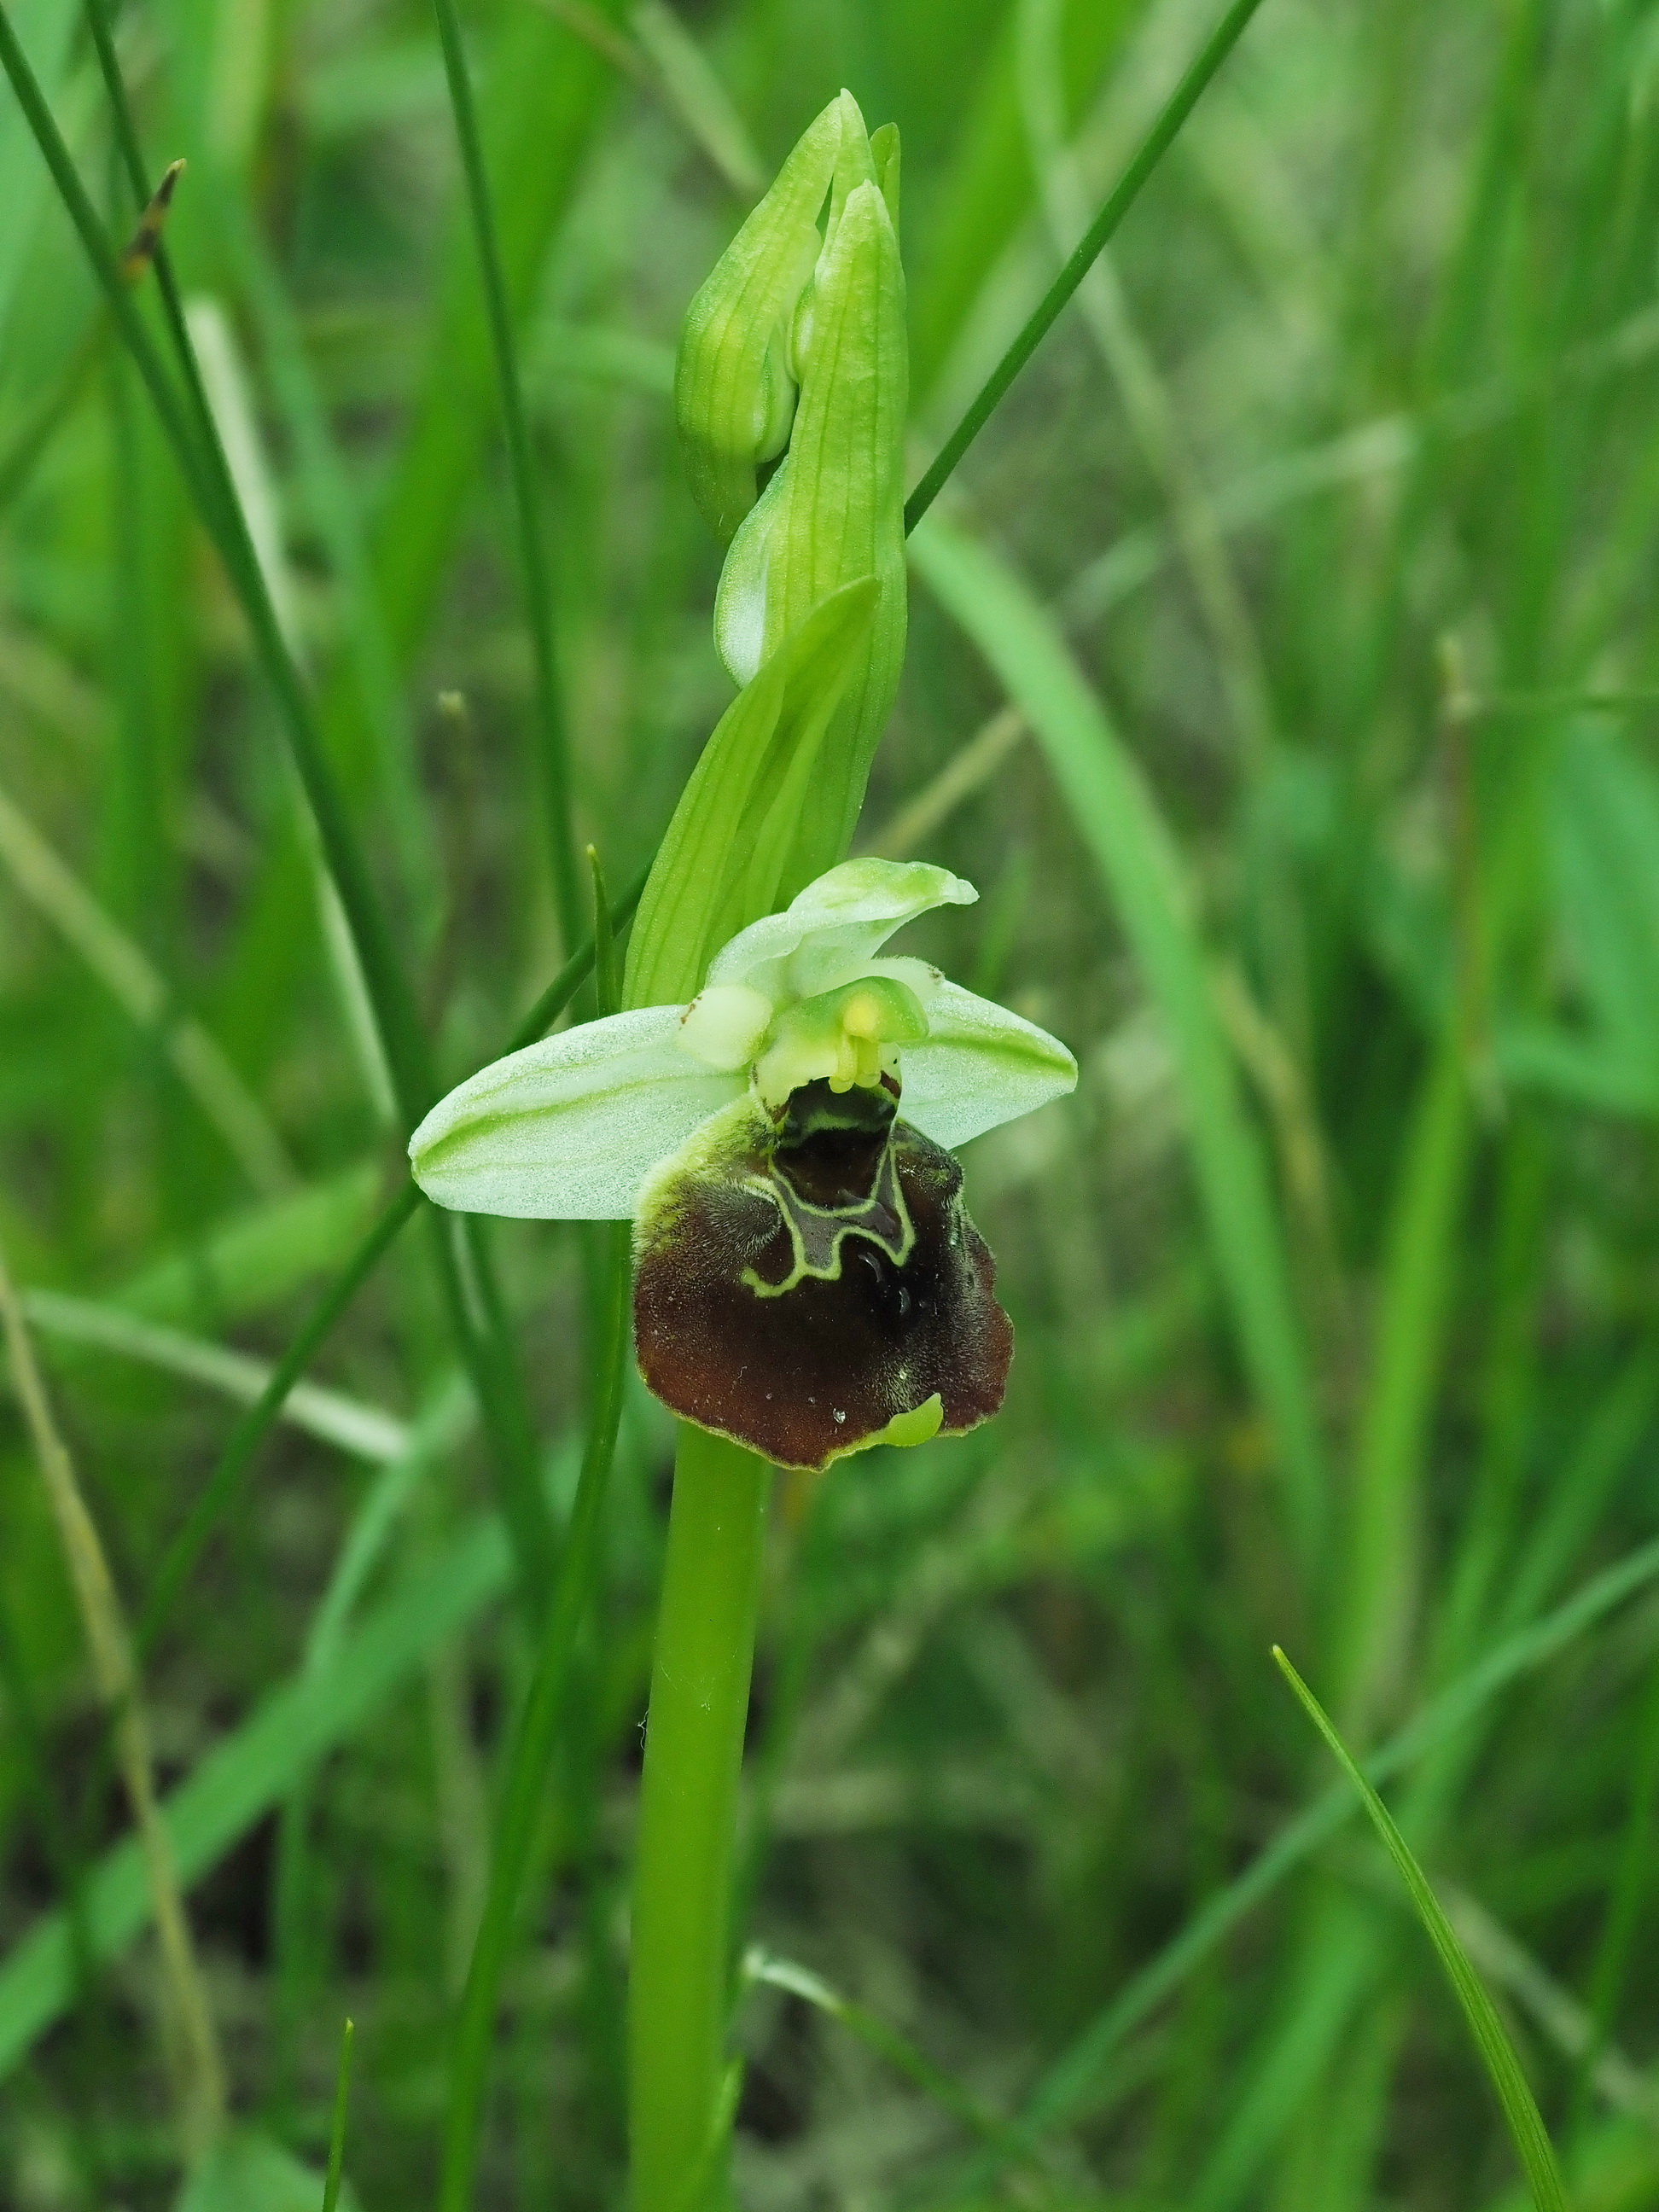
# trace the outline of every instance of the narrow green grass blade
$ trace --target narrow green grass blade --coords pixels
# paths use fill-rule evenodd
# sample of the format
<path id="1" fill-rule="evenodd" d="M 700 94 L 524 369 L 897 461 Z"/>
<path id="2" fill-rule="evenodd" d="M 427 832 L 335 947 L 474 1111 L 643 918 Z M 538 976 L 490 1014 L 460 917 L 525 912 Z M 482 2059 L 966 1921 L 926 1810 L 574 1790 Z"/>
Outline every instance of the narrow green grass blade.
<path id="1" fill-rule="evenodd" d="M 796 1996 L 834 2021 L 979 2136 L 994 2142 L 1004 2133 L 1004 2123 L 964 2086 L 878 2015 L 846 1996 L 816 1973 L 793 1961 L 775 1956 L 759 1946 L 752 1946 L 743 1958 L 743 1975 L 746 1983 L 775 1987 Z"/>
<path id="2" fill-rule="evenodd" d="M 1230 1052 L 1220 1026 L 1177 851 L 1144 776 L 1115 732 L 1051 618 L 1018 578 L 987 548 L 935 519 L 912 540 L 912 559 L 925 581 L 988 661 L 1039 739 L 1077 827 L 1115 905 L 1175 1051 L 1194 1161 L 1215 1256 L 1252 1386 L 1275 1432 L 1285 1485 L 1287 1518 L 1305 1567 L 1316 1559 L 1327 1516 L 1326 1474 L 1311 1379 L 1263 1152 L 1241 1099 Z"/>
<path id="3" fill-rule="evenodd" d="M 548 844 L 556 902 L 564 945 L 572 949 L 580 938 L 580 905 L 572 827 L 568 739 L 556 660 L 551 585 L 496 218 L 485 168 L 473 94 L 454 0 L 434 0 L 483 288 L 514 499 L 525 611 L 532 643 Z"/>
<path id="4" fill-rule="evenodd" d="M 0 59 L 125 342 L 129 347 L 201 515 L 248 619 L 358 952 L 405 1120 L 411 1127 L 433 1095 L 432 1073 L 410 988 L 336 783 L 302 678 L 289 653 L 209 414 L 182 399 L 139 315 L 116 256 L 3 7 L 0 9 Z"/>
<path id="5" fill-rule="evenodd" d="M 1430 1426 L 1445 1358 L 1463 1206 L 1475 1135 L 1468 1076 L 1458 1038 L 1449 1035 L 1439 1042 L 1412 1109 L 1391 1206 L 1373 1335 L 1372 1370 L 1356 1437 L 1344 1585 L 1334 1624 L 1335 1670 L 1345 1719 L 1370 1711 L 1399 1680 L 1413 1624 L 1412 1594 L 1418 1562 Z"/>
<path id="6" fill-rule="evenodd" d="M 210 474 L 217 477 L 220 498 L 226 496 L 223 460 L 195 351 L 186 324 L 182 300 L 166 241 L 158 230 L 151 252 L 165 318 L 194 418 L 194 430 Z M 150 203 L 155 184 L 145 163 L 113 40 L 107 0 L 84 0 L 83 9 L 109 103 L 116 143 L 132 194 L 134 215 L 141 216 Z"/>
<path id="7" fill-rule="evenodd" d="M 1537 2212 L 1566 2212 L 1566 2198 L 1553 2148 L 1528 2084 L 1501 2021 L 1425 1876 L 1382 1801 L 1346 1747 L 1319 1703 L 1281 1649 L 1273 1647 L 1274 1661 L 1353 1787 L 1399 1874 L 1462 2009 L 1480 2056 L 1491 2081 L 1529 2183 Z"/>
<path id="8" fill-rule="evenodd" d="M 252 1716 L 213 1749 L 161 1807 L 181 1882 L 189 1885 L 211 1868 L 326 1751 L 351 1737 L 439 1644 L 476 1618 L 509 1588 L 513 1564 L 503 1527 L 492 1516 L 456 1536 L 434 1564 L 414 1574 L 342 1639 L 325 1667 L 302 1668 L 267 1697 Z M 61 2015 L 74 1990 L 68 1916 L 55 1911 L 42 1917 L 12 1947 L 0 1967 L 0 2079 L 13 2071 L 35 2039 Z M 149 1923 L 150 1904 L 142 1856 L 129 1840 L 103 1855 L 86 1882 L 86 1923 L 92 1956 L 105 1960 L 122 1953 Z"/>
<path id="9" fill-rule="evenodd" d="M 335 2212 L 338 2203 L 343 2163 L 354 2025 L 349 2016 L 343 2026 L 331 2135 L 330 2153 L 321 2212 Z"/>
<path id="10" fill-rule="evenodd" d="M 733 191 L 746 202 L 757 200 L 767 186 L 768 172 L 721 81 L 677 12 L 659 0 L 635 0 L 630 20 L 635 36 L 653 69 L 665 101 Z"/>
<path id="11" fill-rule="evenodd" d="M 277 1418 L 295 1384 L 421 1202 L 418 1188 L 408 1182 L 375 1221 L 337 1279 L 324 1295 L 271 1372 L 259 1396 L 236 1426 L 185 1522 L 166 1552 L 137 1625 L 135 1640 L 141 1658 L 153 1649 L 194 1566 L 230 1503 L 253 1453 Z"/>
<path id="12" fill-rule="evenodd" d="M 256 1403 L 271 1381 L 270 1364 L 215 1341 L 146 1322 L 115 1306 L 38 1288 L 22 1292 L 24 1311 L 33 1328 L 68 1346 L 89 1347 L 194 1381 L 244 1404 Z M 283 1403 L 282 1419 L 353 1455 L 375 1463 L 398 1457 L 408 1446 L 406 1424 L 376 1405 L 318 1385 L 296 1382 Z"/>
<path id="13" fill-rule="evenodd" d="M 475 482 L 494 381 L 489 341 L 480 317 L 471 240 L 458 224 L 447 246 L 430 327 L 420 347 L 426 368 L 406 439 L 374 532 L 376 581 L 393 653 L 406 665 L 422 638 Z M 496 181 L 501 258 L 510 310 L 520 320 L 531 301 L 550 240 L 576 188 L 593 125 L 609 88 L 610 73 L 600 57 L 542 10 L 532 6 L 504 15 L 478 102 L 479 131 L 488 175 Z M 332 694 L 324 702 L 324 725 L 331 726 L 340 703 Z"/>
<path id="14" fill-rule="evenodd" d="M 913 531 L 1121 223 L 1173 142 L 1211 80 L 1242 35 L 1261 0 L 1236 0 L 1175 88 L 1092 224 L 908 500 L 905 510 L 905 531 Z"/>
<path id="15" fill-rule="evenodd" d="M 1101 2085 L 1107 2066 L 1127 2038 L 1210 1957 L 1239 1924 L 1341 1826 L 1356 1805 L 1351 1790 L 1338 1784 L 1295 1818 L 1262 1853 L 1211 1897 L 1183 1927 L 1110 2000 L 1042 2074 L 1004 2140 L 1023 2152 L 1046 2135 L 1097 2110 L 1106 2099 Z M 1626 1600 L 1659 1579 L 1659 1540 L 1641 1547 L 1595 1577 L 1553 1611 L 1505 1638 L 1365 1762 L 1373 1782 L 1386 1780 L 1455 1735 L 1510 1684 L 1547 1663 Z M 951 2203 L 984 2190 L 1011 2153 L 988 2151 L 965 2172 Z"/>
<path id="16" fill-rule="evenodd" d="M 0 204 L 8 210 L 8 219 L 0 237 L 0 342 L 10 337 L 9 324 L 46 197 L 46 184 L 30 148 L 28 132 L 23 116 L 9 108 L 0 112 Z M 40 78 L 51 97 L 58 96 L 71 53 L 76 14 L 72 0 L 16 0 L 12 8 L 19 37 L 33 58 Z"/>
<path id="17" fill-rule="evenodd" d="M 220 223 L 259 343 L 263 367 L 284 416 L 304 496 L 326 547 L 334 582 L 344 602 L 343 649 L 349 656 L 373 736 L 380 783 L 414 907 L 427 937 L 434 930 L 440 896 L 434 827 L 425 813 L 411 724 L 375 591 L 366 527 L 358 514 L 355 487 L 309 358 L 299 312 L 243 190 L 234 181 L 216 180 Z"/>

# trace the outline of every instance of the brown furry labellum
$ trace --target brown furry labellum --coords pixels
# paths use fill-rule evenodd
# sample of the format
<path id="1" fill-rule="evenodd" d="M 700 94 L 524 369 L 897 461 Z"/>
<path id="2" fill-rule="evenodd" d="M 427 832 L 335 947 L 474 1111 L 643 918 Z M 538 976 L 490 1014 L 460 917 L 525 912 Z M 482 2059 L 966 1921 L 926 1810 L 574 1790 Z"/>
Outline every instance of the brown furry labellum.
<path id="1" fill-rule="evenodd" d="M 884 1437 L 900 1443 L 968 1430 L 1000 1409 L 1012 1351 L 1012 1326 L 994 1297 L 994 1259 L 965 1211 L 957 1161 L 896 1115 L 896 1086 L 836 1093 L 819 1081 L 796 1091 L 778 1116 L 751 1095 L 716 1114 L 657 1173 L 642 1196 L 636 1221 L 635 1345 L 641 1369 L 650 1389 L 680 1416 L 740 1443 L 781 1466 L 812 1469 Z"/>

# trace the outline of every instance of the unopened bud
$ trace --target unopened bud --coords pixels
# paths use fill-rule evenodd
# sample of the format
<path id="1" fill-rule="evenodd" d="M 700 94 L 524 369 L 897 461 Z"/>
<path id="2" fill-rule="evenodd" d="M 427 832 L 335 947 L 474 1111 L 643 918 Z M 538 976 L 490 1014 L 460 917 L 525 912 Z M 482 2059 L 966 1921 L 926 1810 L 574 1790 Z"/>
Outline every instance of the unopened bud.
<path id="1" fill-rule="evenodd" d="M 902 665 L 907 624 L 902 465 L 908 386 L 904 290 L 896 229 L 862 135 L 854 148 L 843 147 L 842 172 L 858 157 L 866 173 L 832 204 L 830 235 L 797 319 L 795 359 L 801 388 L 787 454 L 732 543 L 715 602 L 715 641 L 732 679 L 744 684 L 827 594 L 860 577 L 873 577 L 880 589 L 870 635 L 826 736 L 782 888 L 787 897 L 844 856 L 856 821 L 876 744 L 892 705 Z M 896 146 L 886 167 L 896 180 Z"/>
<path id="2" fill-rule="evenodd" d="M 676 372 L 676 413 L 693 495 L 721 543 L 728 542 L 756 499 L 756 467 L 781 452 L 789 436 L 798 391 L 790 352 L 795 313 L 822 249 L 817 221 L 830 185 L 848 121 L 842 109 L 857 106 L 844 94 L 815 118 L 690 304 L 682 332 Z"/>

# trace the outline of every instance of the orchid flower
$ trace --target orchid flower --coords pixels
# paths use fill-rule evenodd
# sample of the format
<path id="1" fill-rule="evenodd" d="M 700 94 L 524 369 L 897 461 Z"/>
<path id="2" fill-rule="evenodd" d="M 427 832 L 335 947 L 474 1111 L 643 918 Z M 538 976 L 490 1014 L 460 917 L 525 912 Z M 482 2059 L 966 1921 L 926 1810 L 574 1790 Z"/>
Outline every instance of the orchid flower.
<path id="1" fill-rule="evenodd" d="M 876 1441 L 906 1443 L 970 1427 L 1000 1405 L 1012 1333 L 992 1292 L 994 1264 L 961 1202 L 962 1171 L 947 1150 L 1073 1089 L 1077 1067 L 1062 1043 L 1017 1015 L 954 984 L 925 961 L 883 956 L 893 933 L 930 909 L 973 902 L 974 887 L 941 867 L 866 859 L 842 863 L 723 945 L 690 1003 L 636 1008 L 569 1030 L 487 1066 L 442 1099 L 415 1132 L 409 1155 L 421 1188 L 446 1207 L 517 1216 L 634 1219 L 636 1260 L 635 1345 L 645 1380 L 676 1412 L 781 1464 L 815 1468 Z"/>

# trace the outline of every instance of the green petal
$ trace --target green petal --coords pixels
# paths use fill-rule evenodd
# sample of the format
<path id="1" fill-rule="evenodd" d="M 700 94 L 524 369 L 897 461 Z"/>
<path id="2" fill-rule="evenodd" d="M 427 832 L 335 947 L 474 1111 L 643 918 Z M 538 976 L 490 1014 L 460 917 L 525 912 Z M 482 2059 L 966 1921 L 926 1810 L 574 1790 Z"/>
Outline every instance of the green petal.
<path id="1" fill-rule="evenodd" d="M 746 1086 L 744 1076 L 712 1072 L 691 1059 L 677 1041 L 684 1008 L 674 1005 L 621 1014 L 569 1030 L 493 1063 L 447 1095 L 417 1127 L 408 1148 L 415 1179 L 434 1202 L 456 1210 L 542 1218 L 631 1218 L 641 1188 L 653 1168 Z"/>
<path id="2" fill-rule="evenodd" d="M 1060 1041 L 1005 1008 L 945 981 L 926 1004 L 930 1034 L 925 1042 L 904 1048 L 902 1064 L 903 1117 L 942 1146 L 953 1149 L 995 1126 L 1021 1116 L 1074 1089 L 1079 1076 L 1075 1059 Z"/>
<path id="3" fill-rule="evenodd" d="M 902 926 L 942 905 L 974 903 L 978 895 L 971 884 L 939 866 L 866 858 L 847 861 L 821 875 L 798 895 L 785 912 L 755 921 L 720 950 L 708 970 L 710 983 L 744 983 L 763 993 L 776 1004 L 812 997 L 879 969 L 879 949 Z M 911 963 L 892 963 L 901 980 L 909 981 Z"/>

